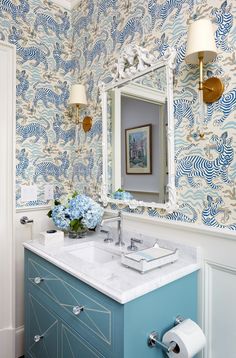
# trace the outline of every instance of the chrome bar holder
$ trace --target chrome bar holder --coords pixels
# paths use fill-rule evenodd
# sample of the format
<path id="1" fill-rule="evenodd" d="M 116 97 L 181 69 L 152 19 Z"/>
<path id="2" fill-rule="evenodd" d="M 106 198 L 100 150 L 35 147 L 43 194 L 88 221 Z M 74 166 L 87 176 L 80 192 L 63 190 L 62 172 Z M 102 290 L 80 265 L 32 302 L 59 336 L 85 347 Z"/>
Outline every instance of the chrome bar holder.
<path id="1" fill-rule="evenodd" d="M 31 219 L 27 219 L 29 218 L 26 216 L 24 216 L 20 218 L 20 223 L 23 225 L 27 224 L 32 223 L 35 221 Z"/>
<path id="2" fill-rule="evenodd" d="M 172 352 L 176 348 L 176 344 L 175 342 L 171 342 L 169 346 L 168 346 L 161 342 L 161 341 L 157 332 L 155 331 L 154 331 L 149 334 L 147 343 L 150 348 L 154 348 L 155 346 L 159 346 L 164 352 L 168 353 Z"/>
<path id="3" fill-rule="evenodd" d="M 154 331 L 150 333 L 148 337 L 147 344 L 150 348 L 158 347 L 162 349 L 164 352 L 169 353 L 176 350 L 174 349 L 178 348 L 178 346 L 175 342 L 171 342 L 169 346 L 165 345 L 160 339 L 160 335 L 155 331 Z M 180 316 L 177 316 L 174 324 L 175 326 L 183 322 L 184 320 L 184 318 Z"/>

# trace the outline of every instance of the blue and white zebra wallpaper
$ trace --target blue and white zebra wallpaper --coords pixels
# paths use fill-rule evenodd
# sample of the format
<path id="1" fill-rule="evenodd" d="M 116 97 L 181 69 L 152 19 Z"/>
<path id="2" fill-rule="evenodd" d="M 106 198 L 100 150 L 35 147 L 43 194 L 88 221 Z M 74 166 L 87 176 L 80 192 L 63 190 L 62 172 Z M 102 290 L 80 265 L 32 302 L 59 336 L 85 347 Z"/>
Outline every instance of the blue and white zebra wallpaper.
<path id="1" fill-rule="evenodd" d="M 170 45 L 177 50 L 174 91 L 175 138 L 176 182 L 179 207 L 178 211 L 167 215 L 163 212 L 151 209 L 137 208 L 135 213 L 172 220 L 199 224 L 234 230 L 236 229 L 236 143 L 234 139 L 236 135 L 236 63 L 235 59 L 236 37 L 236 7 L 233 0 L 145 0 L 88 0 L 79 3 L 72 13 L 73 44 L 79 61 L 79 69 L 76 80 L 87 84 L 89 107 L 94 120 L 94 126 L 91 134 L 86 135 L 81 131 L 79 136 L 80 160 L 74 168 L 78 176 L 77 188 L 95 194 L 101 182 L 101 109 L 99 101 L 98 85 L 99 81 L 110 82 L 113 69 L 121 49 L 132 41 L 153 51 L 159 58 Z M 210 16 L 215 28 L 215 37 L 219 55 L 214 63 L 205 67 L 205 77 L 218 76 L 224 80 L 225 90 L 221 100 L 200 110 L 198 94 L 198 68 L 184 64 L 186 46 L 187 24 L 192 20 Z M 199 135 L 203 129 L 205 134 L 203 138 Z M 123 211 L 131 211 L 126 206 Z"/>
<path id="2" fill-rule="evenodd" d="M 75 134 L 75 128 L 68 114 L 67 104 L 69 95 L 69 87 L 73 75 L 78 65 L 78 60 L 73 54 L 71 23 L 71 14 L 63 8 L 45 0 L 22 0 L 18 1 L 0 0 L 0 40 L 6 41 L 16 46 L 17 61 L 16 86 L 17 105 L 16 124 L 16 193 L 17 207 L 40 205 L 48 203 L 44 199 L 44 184 L 54 184 L 56 198 L 71 191 L 71 181 L 74 150 Z M 37 183 L 38 189 L 38 201 L 25 203 L 21 201 L 21 185 L 28 185 Z"/>
<path id="3" fill-rule="evenodd" d="M 54 184 L 55 198 L 65 197 L 75 189 L 83 191 L 98 199 L 101 182 L 102 162 L 101 135 L 102 131 L 101 110 L 98 89 L 99 81 L 110 82 L 113 69 L 122 47 L 132 41 L 151 50 L 160 58 L 169 45 L 177 49 L 174 91 L 175 141 L 176 179 L 179 207 L 178 211 L 167 215 L 163 212 L 151 209 L 137 208 L 134 212 L 144 215 L 235 230 L 236 226 L 236 162 L 234 138 L 236 134 L 236 63 L 235 58 L 236 36 L 236 7 L 233 0 L 92 0 L 82 1 L 70 12 L 48 0 L 0 0 L 0 39 L 16 45 L 17 59 L 17 71 L 16 166 L 16 185 L 17 207 L 47 204 L 44 199 L 44 184 Z M 198 83 L 198 69 L 184 64 L 188 21 L 208 16 L 215 24 L 215 36 L 219 54 L 213 65 L 206 66 L 206 77 L 217 75 L 223 79 L 225 86 L 224 96 L 217 102 L 206 107 L 203 114 L 200 110 L 197 87 Z M 89 105 L 82 115 L 87 114 L 93 116 L 93 128 L 87 133 L 79 131 L 78 143 L 76 143 L 76 129 L 73 123 L 68 109 L 69 85 L 74 82 L 86 83 Z M 20 185 L 36 183 L 38 187 L 38 201 L 26 203 L 21 202 Z M 205 134 L 204 139 L 199 135 L 203 125 Z M 131 211 L 126 206 L 123 211 Z"/>

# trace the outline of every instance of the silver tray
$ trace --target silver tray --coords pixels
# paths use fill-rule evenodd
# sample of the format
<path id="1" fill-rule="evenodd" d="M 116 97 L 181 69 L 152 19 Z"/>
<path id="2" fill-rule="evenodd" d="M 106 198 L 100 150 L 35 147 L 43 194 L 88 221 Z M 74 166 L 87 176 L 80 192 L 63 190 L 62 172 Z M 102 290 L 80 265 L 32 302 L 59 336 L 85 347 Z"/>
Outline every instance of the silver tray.
<path id="1" fill-rule="evenodd" d="M 164 248 L 158 247 L 153 247 L 151 248 L 145 249 L 137 251 L 130 253 L 123 253 L 121 259 L 121 263 L 126 266 L 134 269 L 142 273 L 144 273 L 150 270 L 172 263 L 178 260 L 179 254 L 178 249 L 172 250 Z"/>

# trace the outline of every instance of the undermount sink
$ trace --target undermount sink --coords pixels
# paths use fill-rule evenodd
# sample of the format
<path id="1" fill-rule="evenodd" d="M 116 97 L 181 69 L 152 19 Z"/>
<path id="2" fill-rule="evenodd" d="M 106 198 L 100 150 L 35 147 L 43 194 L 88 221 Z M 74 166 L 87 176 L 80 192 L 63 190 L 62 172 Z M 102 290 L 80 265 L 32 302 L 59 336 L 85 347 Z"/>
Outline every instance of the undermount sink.
<path id="1" fill-rule="evenodd" d="M 112 252 L 103 248 L 99 245 L 94 242 L 92 242 L 85 244 L 81 244 L 75 249 L 70 251 L 71 255 L 83 260 L 84 261 L 92 263 L 106 264 L 107 263 L 116 260 L 117 260 L 121 257 L 119 255 Z"/>

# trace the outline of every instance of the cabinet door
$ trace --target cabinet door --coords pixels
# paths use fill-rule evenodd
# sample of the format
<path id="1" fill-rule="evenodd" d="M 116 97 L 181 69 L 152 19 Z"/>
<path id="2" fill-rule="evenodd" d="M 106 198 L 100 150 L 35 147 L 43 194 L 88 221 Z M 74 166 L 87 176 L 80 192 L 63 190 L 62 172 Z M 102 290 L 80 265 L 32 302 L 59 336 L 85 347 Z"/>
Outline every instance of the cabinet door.
<path id="1" fill-rule="evenodd" d="M 58 333 L 59 325 L 58 318 L 40 301 L 30 294 L 29 293 L 27 298 L 26 313 L 26 356 L 36 358 L 58 358 Z"/>
<path id="2" fill-rule="evenodd" d="M 27 289 L 31 291 L 35 296 L 39 295 L 54 312 L 72 328 L 82 336 L 85 337 L 89 336 L 89 343 L 96 347 L 105 354 L 109 352 L 111 357 L 115 354 L 120 357 L 122 353 L 122 334 L 119 330 L 123 325 L 123 306 L 112 300 L 106 296 L 89 286 L 33 253 L 26 250 L 25 260 L 26 259 L 25 271 L 26 283 Z M 79 315 L 76 311 L 76 308 L 83 306 Z"/>
<path id="3" fill-rule="evenodd" d="M 77 333 L 73 331 L 67 326 L 62 323 L 61 330 L 61 358 L 105 358 L 105 356 L 100 353 Z"/>

